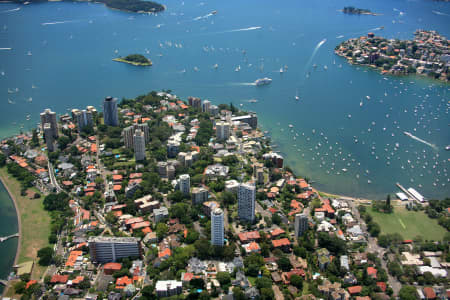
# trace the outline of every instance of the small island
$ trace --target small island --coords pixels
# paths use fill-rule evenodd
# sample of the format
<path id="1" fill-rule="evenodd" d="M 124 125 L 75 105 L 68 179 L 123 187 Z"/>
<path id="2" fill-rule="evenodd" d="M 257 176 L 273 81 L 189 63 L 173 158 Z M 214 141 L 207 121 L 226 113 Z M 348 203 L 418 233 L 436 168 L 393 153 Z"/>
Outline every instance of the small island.
<path id="1" fill-rule="evenodd" d="M 115 9 L 128 12 L 141 13 L 156 13 L 165 10 L 164 5 L 152 1 L 136 0 L 85 0 L 88 2 L 102 3 L 111 9 Z M 5 2 L 11 2 L 20 4 L 37 3 L 47 2 L 50 0 L 16 0 L 6 1 L 0 0 L 0 3 Z M 66 0 L 76 2 L 80 0 Z"/>
<path id="2" fill-rule="evenodd" d="M 346 58 L 349 63 L 359 65 L 367 66 L 379 69 L 382 74 L 391 74 L 398 75 L 417 74 L 426 76 L 444 81 L 450 81 L 450 74 L 448 70 L 450 47 L 448 40 L 443 36 L 434 31 L 416 30 L 414 40 L 408 40 L 388 39 L 376 36 L 372 33 L 358 38 L 353 38 L 343 42 L 335 47 L 335 53 L 340 56 Z"/>
<path id="3" fill-rule="evenodd" d="M 347 6 L 349 7 L 344 7 L 341 11 L 346 14 L 366 15 L 369 15 L 376 16 L 379 14 L 374 13 L 367 9 L 356 8 L 352 6 Z"/>
<path id="4" fill-rule="evenodd" d="M 125 57 L 114 58 L 113 61 L 121 62 L 131 64 L 137 66 L 151 66 L 152 64 L 151 60 L 142 55 L 138 54 L 132 54 Z"/>

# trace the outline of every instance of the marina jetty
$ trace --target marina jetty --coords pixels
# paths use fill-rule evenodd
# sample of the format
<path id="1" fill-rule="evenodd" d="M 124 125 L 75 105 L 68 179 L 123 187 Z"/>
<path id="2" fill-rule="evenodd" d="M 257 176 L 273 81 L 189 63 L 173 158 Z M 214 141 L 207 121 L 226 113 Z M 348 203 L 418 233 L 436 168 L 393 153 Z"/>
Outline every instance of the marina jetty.
<path id="1" fill-rule="evenodd" d="M 10 236 L 0 237 L 0 242 L 3 242 L 11 238 L 18 237 L 19 237 L 19 233 L 15 233 L 17 234 L 8 235 Z"/>
<path id="2" fill-rule="evenodd" d="M 335 53 L 340 56 L 345 57 L 349 63 L 354 64 L 372 67 L 380 70 L 382 74 L 391 74 L 398 75 L 417 74 L 426 76 L 447 82 L 450 78 L 449 70 L 450 64 L 450 48 L 448 40 L 434 31 L 417 30 L 414 34 L 414 40 L 408 40 L 388 39 L 376 36 L 374 33 L 369 33 L 365 36 L 350 39 L 339 44 L 335 49 Z"/>
<path id="3" fill-rule="evenodd" d="M 152 64 L 151 60 L 142 55 L 138 54 L 132 54 L 125 57 L 121 57 L 113 59 L 113 61 L 121 62 L 131 64 L 137 66 L 151 66 Z"/>

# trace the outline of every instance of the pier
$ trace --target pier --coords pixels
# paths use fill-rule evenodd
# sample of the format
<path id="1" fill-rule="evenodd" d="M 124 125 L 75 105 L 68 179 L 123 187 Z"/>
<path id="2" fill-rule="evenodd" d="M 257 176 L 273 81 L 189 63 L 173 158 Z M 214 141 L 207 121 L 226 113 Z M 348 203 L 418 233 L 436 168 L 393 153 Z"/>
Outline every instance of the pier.
<path id="1" fill-rule="evenodd" d="M 19 233 L 17 233 L 15 234 L 3 237 L 0 237 L 0 242 L 3 242 L 11 238 L 18 237 L 19 237 Z"/>
<path id="2" fill-rule="evenodd" d="M 405 188 L 399 183 L 397 181 L 396 185 L 409 199 L 409 200 L 413 199 L 411 200 L 416 200 L 417 202 L 417 199 Z"/>

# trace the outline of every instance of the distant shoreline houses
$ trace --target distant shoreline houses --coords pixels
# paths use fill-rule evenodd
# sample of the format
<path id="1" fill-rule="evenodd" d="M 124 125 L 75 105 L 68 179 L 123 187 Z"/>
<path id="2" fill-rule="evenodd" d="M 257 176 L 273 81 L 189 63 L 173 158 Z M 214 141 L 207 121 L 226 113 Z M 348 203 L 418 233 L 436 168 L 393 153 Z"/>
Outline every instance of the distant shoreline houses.
<path id="1" fill-rule="evenodd" d="M 408 40 L 388 39 L 376 36 L 372 32 L 365 36 L 350 39 L 339 44 L 335 49 L 335 53 L 340 56 L 345 57 L 349 63 L 354 64 L 368 66 L 380 69 L 382 74 L 389 74 L 400 75 L 415 74 L 424 75 L 436 79 L 444 81 L 448 81 L 450 77 L 449 71 L 450 63 L 450 48 L 448 40 L 434 31 L 416 30 L 414 40 Z"/>

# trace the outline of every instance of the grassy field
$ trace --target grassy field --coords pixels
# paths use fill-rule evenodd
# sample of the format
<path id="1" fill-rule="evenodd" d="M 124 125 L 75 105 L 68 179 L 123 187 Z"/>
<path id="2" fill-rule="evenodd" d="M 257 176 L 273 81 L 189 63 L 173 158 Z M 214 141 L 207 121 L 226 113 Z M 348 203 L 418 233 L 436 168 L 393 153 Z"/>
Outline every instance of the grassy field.
<path id="1" fill-rule="evenodd" d="M 43 196 L 39 199 L 30 199 L 26 196 L 20 196 L 20 183 L 6 172 L 6 168 L 0 168 L 0 175 L 4 182 L 15 199 L 20 213 L 21 223 L 21 239 L 19 247 L 20 255 L 19 253 L 18 263 L 20 263 L 36 259 L 37 253 L 38 250 L 49 245 L 48 238 L 50 231 L 50 217 L 47 211 L 44 210 L 43 203 Z M 36 279 L 40 277 L 46 269 L 39 266 L 35 261 L 32 277 Z M 37 192 L 36 188 L 31 190 Z"/>
<path id="2" fill-rule="evenodd" d="M 409 211 L 402 207 L 395 207 L 394 213 L 388 214 L 373 212 L 369 206 L 367 210 L 371 215 L 376 223 L 380 225 L 382 233 L 399 233 L 406 239 L 412 239 L 419 235 L 425 240 L 442 240 L 446 232 L 444 228 L 438 224 L 437 220 L 431 219 L 423 212 Z"/>

